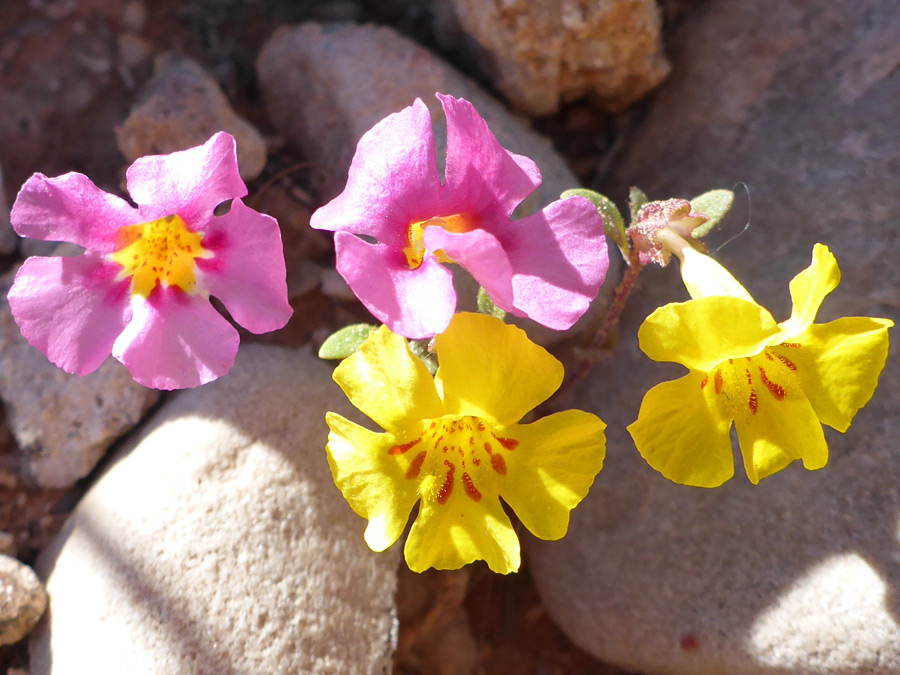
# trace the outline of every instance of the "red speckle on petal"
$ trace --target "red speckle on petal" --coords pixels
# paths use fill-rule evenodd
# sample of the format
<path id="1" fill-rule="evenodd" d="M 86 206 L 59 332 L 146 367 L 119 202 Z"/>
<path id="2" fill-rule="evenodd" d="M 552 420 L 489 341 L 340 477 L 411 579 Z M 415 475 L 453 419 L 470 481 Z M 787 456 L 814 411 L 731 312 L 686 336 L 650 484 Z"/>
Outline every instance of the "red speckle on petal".
<path id="1" fill-rule="evenodd" d="M 417 444 L 423 439 L 418 438 L 417 439 L 401 445 L 392 446 L 389 450 L 389 455 L 400 455 L 404 454 Z"/>
<path id="2" fill-rule="evenodd" d="M 513 450 L 519 445 L 519 441 L 514 439 L 497 437 L 496 435 L 492 434 L 493 437 L 500 443 L 502 447 L 508 450 Z"/>
<path id="3" fill-rule="evenodd" d="M 504 458 L 499 454 L 497 455 L 491 455 L 491 464 L 494 471 L 501 475 L 506 475 L 507 471 L 507 467 Z"/>
<path id="4" fill-rule="evenodd" d="M 715 374 L 714 380 L 715 392 L 717 396 L 722 392 L 724 385 L 724 380 L 721 373 L 718 369 Z"/>
<path id="5" fill-rule="evenodd" d="M 777 355 L 777 357 L 789 370 L 793 371 L 797 371 L 797 366 L 788 358 L 781 355 Z"/>
<path id="6" fill-rule="evenodd" d="M 790 342 L 784 342 L 779 345 L 780 346 L 781 346 L 789 348 L 799 348 L 802 346 L 800 343 Z"/>
<path id="7" fill-rule="evenodd" d="M 763 383 L 768 389 L 776 400 L 780 401 L 784 400 L 786 393 L 784 388 L 780 385 L 769 380 L 763 368 L 759 367 L 761 378 Z"/>
<path id="8" fill-rule="evenodd" d="M 463 473 L 462 478 L 466 495 L 476 502 L 478 502 L 482 499 L 482 495 L 479 490 L 475 487 L 473 482 L 468 473 Z"/>
<path id="9" fill-rule="evenodd" d="M 755 390 L 751 390 L 749 399 L 748 404 L 751 414 L 755 415 L 758 411 L 758 398 Z"/>
<path id="10" fill-rule="evenodd" d="M 438 503 L 445 505 L 452 492 L 454 481 L 454 475 L 456 468 L 454 464 L 449 461 L 445 460 L 444 463 L 448 468 L 445 480 L 438 493 L 437 498 Z"/>
<path id="11" fill-rule="evenodd" d="M 702 381 L 700 385 L 700 388 L 703 389 L 707 386 L 709 378 L 707 375 Z"/>
<path id="12" fill-rule="evenodd" d="M 427 451 L 423 451 L 416 456 L 407 471 L 406 476 L 407 479 L 411 479 L 416 478 L 419 474 L 422 466 L 427 456 Z"/>
<path id="13" fill-rule="evenodd" d="M 489 442 L 485 442 L 484 444 L 484 448 L 486 452 L 491 453 L 493 449 L 490 443 Z"/>

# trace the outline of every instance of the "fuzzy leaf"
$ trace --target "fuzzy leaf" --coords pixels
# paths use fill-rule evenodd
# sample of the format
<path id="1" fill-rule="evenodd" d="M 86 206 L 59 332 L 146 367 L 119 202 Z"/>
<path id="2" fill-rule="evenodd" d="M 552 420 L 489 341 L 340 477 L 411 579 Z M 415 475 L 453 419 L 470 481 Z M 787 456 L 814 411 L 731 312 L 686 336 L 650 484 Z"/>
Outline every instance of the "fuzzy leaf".
<path id="1" fill-rule="evenodd" d="M 627 237 L 625 233 L 624 222 L 620 211 L 610 199 L 599 193 L 588 189 L 579 188 L 564 191 L 561 195 L 562 199 L 573 196 L 585 197 L 592 202 L 603 219 L 605 233 L 623 250 L 627 250 Z"/>
<path id="2" fill-rule="evenodd" d="M 699 238 L 704 236 L 719 223 L 732 206 L 735 194 L 730 190 L 718 189 L 706 192 L 696 197 L 690 201 L 692 211 L 705 215 L 708 219 L 704 224 L 693 230 L 692 237 Z"/>
<path id="3" fill-rule="evenodd" d="M 648 203 L 649 199 L 647 195 L 639 188 L 632 186 L 629 190 L 629 203 L 631 223 L 632 225 L 637 222 L 639 212 L 644 205 Z"/>
<path id="4" fill-rule="evenodd" d="M 339 360 L 347 358 L 359 350 L 360 346 L 365 342 L 371 332 L 377 329 L 375 325 L 361 323 L 350 325 L 338 330 L 325 340 L 318 351 L 319 358 L 331 360 Z"/>
<path id="5" fill-rule="evenodd" d="M 498 318 L 502 320 L 506 317 L 506 312 L 495 305 L 493 301 L 483 287 L 479 287 L 477 298 L 477 306 L 478 312 Z"/>

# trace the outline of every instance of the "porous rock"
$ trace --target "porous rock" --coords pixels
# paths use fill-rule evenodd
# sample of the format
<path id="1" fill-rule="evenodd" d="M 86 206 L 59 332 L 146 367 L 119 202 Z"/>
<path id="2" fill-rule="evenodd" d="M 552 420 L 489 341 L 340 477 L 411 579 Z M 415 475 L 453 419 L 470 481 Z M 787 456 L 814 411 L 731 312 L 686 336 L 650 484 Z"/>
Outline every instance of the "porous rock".
<path id="1" fill-rule="evenodd" d="M 20 641 L 30 633 L 46 610 L 47 602 L 47 594 L 34 571 L 14 558 L 0 553 L 0 645 L 13 644 Z"/>
<path id="2" fill-rule="evenodd" d="M 663 52 L 660 34 L 661 16 L 656 0 L 504 0 L 454 0 L 433 3 L 438 25 L 436 31 L 438 41 L 446 47 L 467 45 L 471 60 L 477 63 L 515 108 L 533 115 L 556 113 L 560 103 L 588 95 L 609 110 L 618 111 L 641 98 L 661 82 L 669 72 L 669 64 Z M 460 32 L 470 39 L 460 41 Z"/>
<path id="3" fill-rule="evenodd" d="M 92 673 L 378 673 L 389 673 L 397 631 L 394 602 L 399 546 L 378 555 L 367 548 L 363 538 L 365 521 L 353 513 L 333 483 L 324 450 L 328 432 L 323 413 L 331 409 L 351 416 L 350 405 L 330 377 L 330 367 L 309 354 L 278 347 L 244 345 L 230 374 L 204 387 L 179 393 L 164 405 L 150 423 L 84 497 L 54 543 L 42 554 L 37 567 L 46 577 L 51 603 L 49 617 L 30 642 L 32 675 L 80 673 L 88 662 Z"/>
<path id="4" fill-rule="evenodd" d="M 533 578 L 550 613 L 578 645 L 601 659 L 650 675 L 867 673 L 882 675 L 900 672 L 900 568 L 897 563 L 900 480 L 897 439 L 900 435 L 900 361 L 889 356 L 878 390 L 844 435 L 825 428 L 831 456 L 827 467 L 808 473 L 798 462 L 753 487 L 737 463 L 736 476 L 719 489 L 707 490 L 674 485 L 647 467 L 624 428 L 637 417 L 642 396 L 652 385 L 681 376 L 684 368 L 653 363 L 639 351 L 635 335 L 641 320 L 659 305 L 688 298 L 674 268 L 647 271 L 625 314 L 615 357 L 600 364 L 578 393 L 581 404 L 609 421 L 607 462 L 587 499 L 574 511 L 569 534 L 563 541 L 530 545 Z M 638 184 L 656 198 L 693 195 L 742 180 L 749 184 L 753 210 L 749 231 L 715 254 L 780 321 L 790 316 L 789 280 L 808 265 L 814 243 L 826 243 L 837 257 L 844 279 L 819 310 L 818 323 L 853 315 L 898 318 L 900 267 L 888 252 L 896 247 L 900 137 L 896 132 L 896 102 L 900 96 L 896 36 L 900 28 L 900 6 L 870 0 L 830 2 L 826 8 L 766 0 L 760 3 L 706 3 L 687 19 L 672 43 L 673 76 L 660 90 L 607 189 L 620 198 L 629 184 Z M 748 215 L 739 202 L 738 212 L 714 238 L 714 246 L 742 227 Z"/>
<path id="5" fill-rule="evenodd" d="M 11 272 L 0 280 L 0 395 L 5 405 L 9 424 L 18 445 L 25 454 L 27 471 L 39 486 L 58 488 L 69 487 L 89 473 L 112 444 L 140 421 L 144 414 L 159 398 L 159 392 L 137 384 L 123 365 L 109 357 L 94 373 L 81 377 L 66 373 L 51 363 L 46 356 L 27 342 L 15 322 L 6 297 L 14 277 Z"/>
<path id="6" fill-rule="evenodd" d="M 143 91 L 140 101 L 127 118 L 115 131 L 119 149 L 129 162 L 145 155 L 165 154 L 203 144 L 217 131 L 226 131 L 236 138 L 240 175 L 247 181 L 259 176 L 266 162 L 266 149 L 265 142 L 258 130 L 247 121 L 235 113 L 215 79 L 193 60 L 166 54 L 157 58 L 155 74 Z"/>

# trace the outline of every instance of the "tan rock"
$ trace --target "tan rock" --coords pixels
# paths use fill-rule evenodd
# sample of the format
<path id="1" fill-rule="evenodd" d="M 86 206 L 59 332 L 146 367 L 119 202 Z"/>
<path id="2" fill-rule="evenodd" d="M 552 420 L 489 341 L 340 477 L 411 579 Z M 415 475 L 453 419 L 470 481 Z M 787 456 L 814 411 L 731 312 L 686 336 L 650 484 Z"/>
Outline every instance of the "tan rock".
<path id="1" fill-rule="evenodd" d="M 514 108 L 533 115 L 555 113 L 561 102 L 589 95 L 611 111 L 621 110 L 653 89 L 669 73 L 669 64 L 663 53 L 660 37 L 661 18 L 656 0 L 451 0 L 452 11 L 462 28 L 480 47 L 480 62 L 499 90 L 505 94 Z"/>
<path id="2" fill-rule="evenodd" d="M 0 553 L 0 645 L 13 644 L 20 641 L 30 633 L 46 610 L 47 604 L 47 594 L 34 571 L 14 558 Z"/>
<path id="3" fill-rule="evenodd" d="M 248 122 L 234 112 L 215 79 L 193 60 L 164 55 L 157 59 L 155 75 L 144 89 L 141 101 L 116 131 L 117 142 L 120 150 L 129 162 L 145 155 L 169 153 L 202 144 L 218 131 L 223 130 L 234 136 L 237 142 L 238 161 L 241 175 L 245 180 L 251 180 L 259 175 L 266 162 L 266 146 L 262 135 Z"/>

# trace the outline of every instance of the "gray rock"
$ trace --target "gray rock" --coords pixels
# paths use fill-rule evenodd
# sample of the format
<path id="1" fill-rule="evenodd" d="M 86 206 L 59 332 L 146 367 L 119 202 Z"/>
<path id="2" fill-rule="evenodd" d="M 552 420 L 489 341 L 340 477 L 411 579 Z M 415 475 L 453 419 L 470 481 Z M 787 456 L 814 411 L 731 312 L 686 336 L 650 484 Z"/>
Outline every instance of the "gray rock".
<path id="1" fill-rule="evenodd" d="M 324 413 L 328 409 L 350 414 L 350 405 L 330 378 L 330 367 L 308 354 L 277 347 L 244 345 L 230 374 L 204 387 L 176 394 L 85 496 L 55 542 L 40 557 L 37 569 L 46 576 L 52 611 L 30 642 L 32 675 L 81 673 L 88 662 L 92 673 L 389 673 L 397 630 L 394 601 L 400 546 L 380 555 L 368 550 L 363 539 L 365 521 L 354 514 L 332 482 L 324 451 L 327 435 Z"/>
<path id="2" fill-rule="evenodd" d="M 20 641 L 30 633 L 46 610 L 47 604 L 47 594 L 34 571 L 14 558 L 0 553 L 0 645 L 9 645 Z"/>
<path id="3" fill-rule="evenodd" d="M 417 96 L 425 102 L 435 120 L 435 139 L 439 164 L 446 153 L 446 132 L 442 127 L 443 111 L 434 94 L 440 92 L 468 99 L 485 119 L 500 143 L 511 151 L 531 157 L 538 164 L 543 176 L 543 184 L 522 206 L 528 213 L 559 198 L 560 192 L 578 186 L 578 180 L 548 141 L 512 115 L 483 89 L 419 45 L 388 27 L 370 25 L 310 23 L 278 29 L 263 47 L 257 62 L 257 72 L 267 111 L 278 132 L 319 166 L 327 167 L 328 174 L 322 177 L 324 198 L 330 199 L 342 191 L 358 139 L 381 119 L 412 104 Z"/>
<path id="4" fill-rule="evenodd" d="M 157 58 L 155 75 L 145 88 L 140 102 L 116 131 L 118 147 L 129 163 L 144 155 L 170 153 L 202 144 L 218 131 L 224 130 L 236 138 L 240 174 L 247 181 L 259 176 L 266 162 L 266 143 L 257 129 L 234 112 L 215 79 L 196 62 L 168 54 Z"/>
<path id="5" fill-rule="evenodd" d="M 515 108 L 533 115 L 556 113 L 561 102 L 589 95 L 609 110 L 621 110 L 645 95 L 663 80 L 670 70 L 662 50 L 660 10 L 655 0 L 601 0 L 588 3 L 572 0 L 453 0 L 449 4 L 440 1 L 434 2 L 439 24 L 435 32 L 444 46 L 469 46 L 472 57 Z M 459 25 L 465 36 L 450 28 Z M 448 9 L 456 22 L 448 21 Z"/>
<path id="6" fill-rule="evenodd" d="M 440 92 L 468 99 L 484 118 L 501 144 L 509 150 L 532 158 L 540 168 L 544 183 L 519 207 L 519 213 L 531 213 L 556 200 L 563 191 L 579 186 L 578 180 L 548 140 L 528 127 L 477 85 L 420 46 L 389 28 L 369 25 L 309 23 L 295 27 L 281 27 L 262 48 L 256 67 L 269 116 L 280 133 L 320 167 L 328 167 L 321 178 L 324 202 L 342 192 L 358 139 L 385 116 L 409 106 L 418 96 L 426 103 L 436 123 L 434 129 L 439 166 L 446 152 L 446 131 L 443 125 L 443 111 L 434 94 Z M 612 281 L 602 287 L 598 300 L 571 330 L 560 333 L 526 320 L 518 321 L 540 344 L 552 344 L 598 322 L 621 268 L 619 254 L 611 249 L 608 278 Z M 477 286 L 468 275 L 457 275 L 461 308 L 473 308 Z"/>
<path id="7" fill-rule="evenodd" d="M 600 364 L 579 393 L 584 405 L 608 421 L 608 461 L 586 501 L 574 511 L 569 535 L 561 542 L 530 546 L 534 580 L 551 614 L 577 644 L 599 658 L 642 673 L 728 674 L 900 673 L 900 573 L 897 525 L 900 514 L 900 417 L 900 362 L 890 357 L 875 395 L 844 435 L 825 429 L 831 455 L 828 467 L 810 473 L 797 464 L 753 487 L 738 466 L 736 477 L 717 490 L 705 490 L 672 485 L 643 463 L 624 428 L 636 418 L 643 394 L 656 383 L 679 376 L 683 368 L 652 363 L 638 351 L 635 334 L 642 319 L 658 305 L 687 298 L 676 269 L 647 270 L 626 314 L 615 358 Z M 895 123 L 900 81 L 895 75 L 900 7 L 894 3 L 835 1 L 825 7 L 765 0 L 761 3 L 706 3 L 678 31 L 671 53 L 675 69 L 633 137 L 608 192 L 620 198 L 629 184 L 641 184 L 653 197 L 690 196 L 743 179 L 750 185 L 754 211 L 749 232 L 715 254 L 780 321 L 790 314 L 789 280 L 809 263 L 814 242 L 828 243 L 840 263 L 844 279 L 819 312 L 820 323 L 845 315 L 884 316 L 898 320 L 900 269 L 896 263 L 900 140 Z M 718 242 L 742 227 L 746 212 L 732 218 Z"/>
<path id="8" fill-rule="evenodd" d="M 2 168 L 0 168 L 0 254 L 10 254 L 14 253 L 18 244 L 19 238 L 11 227 L 10 220 L 10 209 L 6 197 L 3 178 Z"/>
<path id="9" fill-rule="evenodd" d="M 95 372 L 83 377 L 68 374 L 50 363 L 44 354 L 26 342 L 14 320 L 6 298 L 13 276 L 11 272 L 0 281 L 0 395 L 6 407 L 9 424 L 19 446 L 26 454 L 26 468 L 36 483 L 44 487 L 66 488 L 91 471 L 112 443 L 136 425 L 150 406 L 158 400 L 159 392 L 136 384 L 124 366 L 110 358 Z"/>

